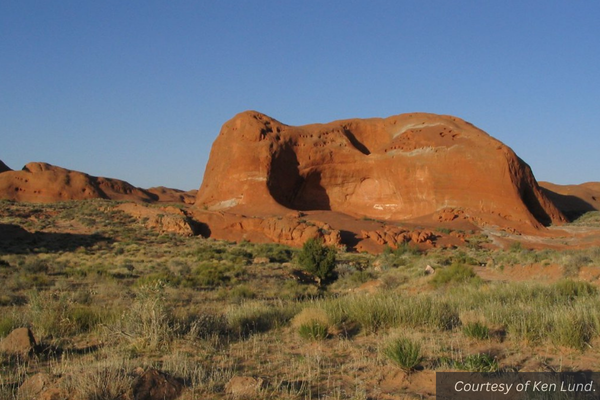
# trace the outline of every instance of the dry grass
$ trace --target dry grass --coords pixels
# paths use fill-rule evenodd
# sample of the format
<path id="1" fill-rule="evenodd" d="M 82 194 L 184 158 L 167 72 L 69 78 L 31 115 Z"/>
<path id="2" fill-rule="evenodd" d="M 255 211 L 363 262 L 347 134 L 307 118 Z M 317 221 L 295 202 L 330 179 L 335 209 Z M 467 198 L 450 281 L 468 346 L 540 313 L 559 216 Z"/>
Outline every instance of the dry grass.
<path id="1" fill-rule="evenodd" d="M 421 254 L 409 248 L 376 256 L 340 252 L 337 256 L 338 281 L 325 288 L 301 284 L 289 278 L 295 250 L 277 245 L 234 244 L 206 239 L 158 235 L 113 209 L 112 202 L 93 201 L 43 206 L 0 202 L 0 224 L 13 224 L 44 233 L 31 242 L 3 242 L 0 248 L 0 278 L 7 288 L 0 297 L 0 337 L 18 326 L 30 326 L 44 351 L 31 359 L 0 354 L 0 399 L 18 399 L 18 386 L 29 376 L 41 371 L 62 379 L 60 386 L 81 399 L 117 398 L 130 384 L 135 367 L 155 367 L 184 381 L 189 398 L 226 398 L 225 385 L 235 375 L 259 377 L 268 382 L 256 396 L 266 399 L 304 399 L 431 398 L 419 377 L 443 369 L 486 370 L 556 369 L 563 370 L 594 369 L 593 362 L 600 354 L 600 296 L 596 287 L 578 279 L 580 267 L 600 269 L 600 253 L 595 249 L 565 252 L 524 250 L 516 247 L 506 251 L 488 251 L 474 244 L 463 250 L 436 250 Z M 535 277 L 524 283 L 487 282 L 473 278 L 471 264 L 485 261 L 499 272 L 502 265 L 559 264 L 572 278 L 552 284 L 537 283 Z M 402 368 L 411 372 L 412 385 L 388 385 Z M 363 282 L 378 279 L 384 283 L 373 294 L 356 290 Z M 422 269 L 429 263 L 441 271 L 440 278 L 425 276 Z M 269 257 L 269 264 L 251 264 L 254 257 Z M 401 337 L 417 345 L 410 348 L 397 346 Z M 393 359 L 408 360 L 404 366 Z"/>

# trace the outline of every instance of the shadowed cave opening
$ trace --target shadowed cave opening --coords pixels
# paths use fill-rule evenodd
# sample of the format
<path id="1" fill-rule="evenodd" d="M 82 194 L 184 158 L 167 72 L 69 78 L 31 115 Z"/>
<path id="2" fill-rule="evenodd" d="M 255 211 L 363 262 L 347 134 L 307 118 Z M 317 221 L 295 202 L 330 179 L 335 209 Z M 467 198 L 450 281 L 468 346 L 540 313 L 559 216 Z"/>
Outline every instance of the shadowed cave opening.
<path id="1" fill-rule="evenodd" d="M 288 208 L 301 211 L 316 210 L 331 210 L 330 200 L 325 188 L 321 185 L 321 171 L 317 170 L 311 170 L 304 174 L 300 174 L 299 164 L 297 156 L 292 147 L 288 145 L 283 147 L 273 156 L 267 186 L 273 198 L 280 204 Z"/>

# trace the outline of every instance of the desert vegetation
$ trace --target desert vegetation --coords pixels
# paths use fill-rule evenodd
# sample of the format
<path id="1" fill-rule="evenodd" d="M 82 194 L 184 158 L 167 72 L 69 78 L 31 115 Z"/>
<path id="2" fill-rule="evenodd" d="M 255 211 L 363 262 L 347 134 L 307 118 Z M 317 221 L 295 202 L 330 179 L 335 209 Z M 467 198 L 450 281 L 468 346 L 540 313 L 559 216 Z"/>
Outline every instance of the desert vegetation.
<path id="1" fill-rule="evenodd" d="M 484 233 L 477 234 L 465 248 L 423 251 L 407 246 L 374 255 L 332 250 L 315 241 L 300 249 L 273 244 L 233 243 L 202 238 L 158 234 L 115 208 L 116 201 L 92 200 L 45 205 L 0 201 L 0 222 L 3 234 L 0 246 L 0 338 L 6 338 L 15 328 L 28 327 L 36 339 L 35 347 L 26 353 L 14 353 L 5 348 L 0 354 L 0 399 L 31 399 L 22 386 L 30 377 L 43 372 L 52 388 L 64 398 L 91 399 L 126 399 L 140 371 L 157 370 L 182 384 L 181 399 L 235 398 L 234 377 L 251 378 L 252 399 L 359 399 L 434 398 L 436 371 L 575 371 L 594 368 L 600 342 L 600 248 L 594 247 L 582 250 L 530 250 L 516 244 L 504 250 L 490 250 Z M 598 215 L 591 213 L 576 221 L 575 225 L 598 226 Z M 436 273 L 426 274 L 428 264 Z"/>

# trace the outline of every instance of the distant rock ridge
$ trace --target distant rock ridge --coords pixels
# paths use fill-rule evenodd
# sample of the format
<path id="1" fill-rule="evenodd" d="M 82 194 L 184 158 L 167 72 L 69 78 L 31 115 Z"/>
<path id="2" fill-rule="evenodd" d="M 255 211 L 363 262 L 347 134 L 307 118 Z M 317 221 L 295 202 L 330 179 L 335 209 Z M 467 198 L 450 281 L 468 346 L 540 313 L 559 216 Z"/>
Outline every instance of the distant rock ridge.
<path id="1" fill-rule="evenodd" d="M 154 195 L 157 196 L 157 201 L 161 202 L 170 203 L 177 203 L 192 204 L 195 202 L 195 198 L 197 194 L 197 190 L 185 191 L 161 186 L 159 187 L 153 187 L 145 190 Z"/>
<path id="2" fill-rule="evenodd" d="M 577 185 L 560 185 L 547 182 L 540 182 L 539 184 L 546 195 L 569 219 L 574 219 L 587 212 L 594 211 L 600 211 L 600 182 L 589 182 Z"/>
<path id="3" fill-rule="evenodd" d="M 25 165 L 21 171 L 7 171 L 0 173 L 0 198 L 18 201 L 46 203 L 60 201 L 99 198 L 115 200 L 129 200 L 145 202 L 155 201 L 157 196 L 145 190 L 137 188 L 122 180 L 92 176 L 84 173 L 63 168 L 40 162 L 33 162 Z"/>
<path id="4" fill-rule="evenodd" d="M 507 146 L 471 124 L 455 117 L 422 113 L 401 114 L 387 118 L 353 119 L 300 126 L 289 126 L 258 112 L 248 111 L 239 114 L 224 124 L 212 147 L 204 178 L 196 199 L 196 207 L 211 210 L 239 212 L 249 215 L 284 215 L 291 210 L 331 210 L 358 217 L 400 221 L 432 216 L 454 210 L 481 225 L 508 226 L 519 230 L 538 229 L 544 225 L 564 223 L 566 218 L 541 190 L 528 165 Z"/>

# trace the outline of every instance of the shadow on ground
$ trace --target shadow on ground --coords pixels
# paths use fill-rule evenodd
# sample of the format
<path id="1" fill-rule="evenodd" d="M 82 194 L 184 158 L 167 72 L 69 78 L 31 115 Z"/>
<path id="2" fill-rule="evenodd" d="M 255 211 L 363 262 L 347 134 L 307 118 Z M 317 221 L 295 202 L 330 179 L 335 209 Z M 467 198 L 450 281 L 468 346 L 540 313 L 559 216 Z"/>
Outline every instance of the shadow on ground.
<path id="1" fill-rule="evenodd" d="M 113 242 L 113 239 L 97 234 L 80 234 L 62 233 L 40 232 L 30 232 L 17 225 L 9 224 L 0 224 L 0 254 L 22 254 L 33 253 L 38 251 L 47 252 L 73 251 L 81 247 L 89 247 L 102 242 L 109 244 Z"/>

